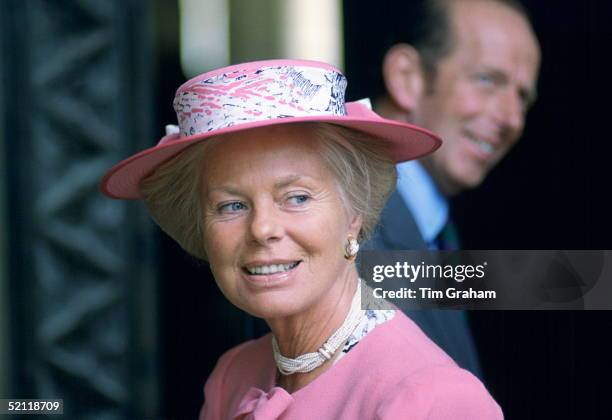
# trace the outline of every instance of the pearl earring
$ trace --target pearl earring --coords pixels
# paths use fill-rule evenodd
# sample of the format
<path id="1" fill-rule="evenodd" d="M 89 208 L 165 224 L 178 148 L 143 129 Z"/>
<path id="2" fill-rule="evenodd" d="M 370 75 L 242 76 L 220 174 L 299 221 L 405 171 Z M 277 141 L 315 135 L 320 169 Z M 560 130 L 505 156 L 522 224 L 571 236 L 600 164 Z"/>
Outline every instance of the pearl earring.
<path id="1" fill-rule="evenodd" d="M 359 250 L 359 244 L 357 240 L 351 235 L 349 234 L 345 248 L 345 258 L 350 261 L 354 261 Z"/>

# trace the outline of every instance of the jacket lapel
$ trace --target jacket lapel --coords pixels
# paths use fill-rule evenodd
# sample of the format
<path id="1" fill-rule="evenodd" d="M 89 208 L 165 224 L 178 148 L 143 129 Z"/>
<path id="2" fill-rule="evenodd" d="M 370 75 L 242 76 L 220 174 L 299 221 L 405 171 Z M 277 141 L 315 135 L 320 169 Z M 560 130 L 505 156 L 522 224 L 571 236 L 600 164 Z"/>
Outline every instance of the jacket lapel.
<path id="1" fill-rule="evenodd" d="M 417 225 L 410 211 L 405 204 L 397 190 L 394 190 L 389 199 L 382 213 L 377 230 L 375 233 L 372 241 L 373 249 L 411 250 L 428 249 L 421 235 Z"/>

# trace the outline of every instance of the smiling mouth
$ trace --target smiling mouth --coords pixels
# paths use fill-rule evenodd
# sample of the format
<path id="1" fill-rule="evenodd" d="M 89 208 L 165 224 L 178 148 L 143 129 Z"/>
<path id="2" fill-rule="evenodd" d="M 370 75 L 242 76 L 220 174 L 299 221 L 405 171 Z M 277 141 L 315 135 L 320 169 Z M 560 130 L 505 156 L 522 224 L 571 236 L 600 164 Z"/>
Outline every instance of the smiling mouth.
<path id="1" fill-rule="evenodd" d="M 468 136 L 468 139 L 479 148 L 480 151 L 487 154 L 492 154 L 494 151 L 494 146 L 487 142 L 480 140 L 479 139 L 472 136 Z"/>
<path id="2" fill-rule="evenodd" d="M 267 275 L 281 273 L 289 271 L 293 269 L 299 265 L 301 261 L 295 261 L 290 263 L 284 264 L 278 264 L 264 265 L 249 267 L 244 267 L 244 271 L 251 275 Z"/>

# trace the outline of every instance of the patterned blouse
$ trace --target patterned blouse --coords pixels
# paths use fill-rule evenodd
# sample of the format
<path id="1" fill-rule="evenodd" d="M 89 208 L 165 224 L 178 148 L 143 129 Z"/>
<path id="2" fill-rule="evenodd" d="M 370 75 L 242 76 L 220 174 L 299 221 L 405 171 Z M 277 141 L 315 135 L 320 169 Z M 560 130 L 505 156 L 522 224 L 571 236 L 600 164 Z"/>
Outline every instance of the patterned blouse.
<path id="1" fill-rule="evenodd" d="M 378 310 L 368 309 L 364 311 L 364 315 L 360 322 L 348 339 L 342 350 L 341 354 L 334 360 L 334 364 L 343 357 L 353 348 L 369 333 L 377 326 L 393 318 L 395 314 L 395 310 Z"/>

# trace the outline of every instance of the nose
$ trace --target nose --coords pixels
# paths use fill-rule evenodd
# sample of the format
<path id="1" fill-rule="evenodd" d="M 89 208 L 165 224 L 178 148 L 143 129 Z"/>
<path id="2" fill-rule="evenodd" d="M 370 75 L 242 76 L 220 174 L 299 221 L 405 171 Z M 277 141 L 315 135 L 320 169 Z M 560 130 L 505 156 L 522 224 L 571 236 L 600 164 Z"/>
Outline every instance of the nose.
<path id="1" fill-rule="evenodd" d="M 521 133 L 524 125 L 525 111 L 523 102 L 518 92 L 508 87 L 503 93 L 498 96 L 495 108 L 495 119 L 502 132 L 517 136 Z"/>
<path id="2" fill-rule="evenodd" d="M 282 222 L 275 205 L 271 203 L 269 204 L 261 204 L 253 207 L 250 217 L 250 224 L 249 229 L 252 240 L 262 245 L 267 245 L 281 239 L 283 235 L 284 230 L 282 226 Z"/>

